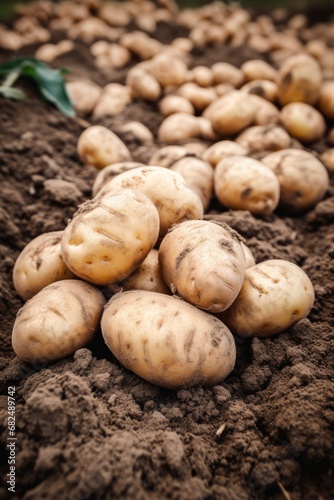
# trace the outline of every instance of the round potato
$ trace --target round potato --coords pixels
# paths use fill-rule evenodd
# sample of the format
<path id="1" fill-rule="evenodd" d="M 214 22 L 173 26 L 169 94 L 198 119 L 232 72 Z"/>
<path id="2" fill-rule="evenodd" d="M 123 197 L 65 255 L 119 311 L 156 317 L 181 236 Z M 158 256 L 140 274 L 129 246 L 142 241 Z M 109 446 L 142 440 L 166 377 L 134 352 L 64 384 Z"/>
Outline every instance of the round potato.
<path id="1" fill-rule="evenodd" d="M 244 156 L 233 156 L 223 159 L 216 167 L 214 173 L 214 189 L 217 197 L 222 204 L 229 208 L 240 210 L 247 210 L 256 215 L 267 215 L 273 212 L 279 203 L 280 195 L 280 187 L 278 178 L 272 170 L 255 159 Z"/>
<path id="2" fill-rule="evenodd" d="M 291 139 L 288 133 L 281 127 L 275 124 L 269 124 L 271 125 L 253 126 L 248 128 L 244 131 L 236 138 L 236 142 L 248 151 L 248 154 L 260 153 L 264 155 L 272 151 L 288 148 L 291 143 Z"/>
<path id="3" fill-rule="evenodd" d="M 200 137 L 200 124 L 197 117 L 187 113 L 179 112 L 170 115 L 162 122 L 158 130 L 158 138 L 160 142 L 169 143 L 177 143 L 191 139 Z"/>
<path id="4" fill-rule="evenodd" d="M 318 104 L 320 110 L 327 118 L 334 119 L 334 80 L 330 80 L 323 82 L 321 87 Z"/>
<path id="5" fill-rule="evenodd" d="M 155 244 L 159 233 L 159 215 L 155 207 L 148 197 L 138 191 L 128 189 L 119 191 L 110 192 L 99 199 L 90 200 L 82 204 L 70 223 L 64 230 L 61 245 L 63 258 L 68 267 L 78 276 L 94 284 L 101 285 L 121 281 L 131 274 L 143 261 Z"/>
<path id="6" fill-rule="evenodd" d="M 131 160 L 131 155 L 128 149 L 122 141 L 110 130 L 102 126 L 96 125 L 89 127 L 80 135 L 77 146 L 78 153 L 82 161 L 86 164 L 92 165 L 100 170 L 113 163 L 117 163 L 123 161 L 127 161 Z"/>
<path id="7" fill-rule="evenodd" d="M 314 291 L 312 283 L 304 271 L 297 265 L 288 261 L 277 259 L 262 262 L 246 270 L 244 283 L 238 296 L 231 306 L 219 316 L 229 327 L 234 333 L 241 337 L 268 337 L 284 331 L 309 314 L 314 302 Z"/>
<path id="8" fill-rule="evenodd" d="M 294 137 L 303 142 L 308 142 L 316 140 L 324 136 L 326 129 L 326 123 L 321 113 L 311 105 L 301 102 L 293 102 L 283 107 L 280 113 L 280 119 L 287 131 Z"/>
<path id="9" fill-rule="evenodd" d="M 137 167 L 144 166 L 142 163 L 129 161 L 123 162 L 115 163 L 105 167 L 98 173 L 96 177 L 93 185 L 92 190 L 93 197 L 97 196 L 96 195 L 105 184 L 114 177 L 119 174 Z"/>
<path id="10" fill-rule="evenodd" d="M 169 145 L 171 146 L 166 146 L 157 150 L 152 156 L 149 161 L 149 166 L 159 166 L 168 168 L 175 162 L 179 159 L 185 157 L 188 153 L 187 149 L 183 146 L 173 145 Z"/>
<path id="11" fill-rule="evenodd" d="M 245 269 L 245 256 L 237 233 L 226 225 L 210 221 L 187 221 L 173 227 L 164 238 L 159 248 L 159 259 L 164 279 L 174 294 L 178 295 L 188 302 L 202 309 L 212 312 L 220 312 L 227 308 L 235 299 L 239 292 L 243 282 Z"/>
<path id="12" fill-rule="evenodd" d="M 12 330 L 12 342 L 13 348 L 18 357 L 27 362 L 40 362 L 45 363 L 58 360 L 71 355 L 78 349 L 84 347 L 93 337 L 98 328 L 103 309 L 106 302 L 102 293 L 95 286 L 80 280 L 63 280 L 49 285 L 42 289 L 23 306 L 18 313 Z"/>
<path id="13" fill-rule="evenodd" d="M 319 97 L 322 79 L 321 71 L 318 62 L 309 55 L 300 53 L 289 57 L 284 61 L 279 70 L 278 77 L 278 96 L 281 103 L 283 105 L 298 101 L 313 104 L 317 101 Z"/>
<path id="14" fill-rule="evenodd" d="M 64 231 L 56 231 L 42 234 L 35 238 L 27 244 L 18 257 L 13 268 L 13 281 L 15 289 L 19 296 L 25 301 L 31 298 L 43 288 L 56 281 L 76 278 L 75 274 L 67 267 L 63 260 L 61 253 L 61 239 Z"/>
<path id="15" fill-rule="evenodd" d="M 304 211 L 309 209 L 316 205 L 324 196 L 329 186 L 329 178 L 325 167 L 314 155 L 306 151 L 290 148 L 271 153 L 260 160 L 265 164 L 271 168 L 278 178 L 280 185 L 280 206 L 287 211 L 295 213 Z"/>
<path id="16" fill-rule="evenodd" d="M 256 105 L 250 95 L 239 91 L 231 91 L 225 95 L 216 99 L 205 111 L 204 115 L 211 120 L 214 131 L 223 136 L 228 135 L 233 135 L 239 132 L 251 124 L 255 118 L 256 110 Z"/>
<path id="17" fill-rule="evenodd" d="M 166 168 L 155 166 L 146 166 L 130 170 L 119 175 L 107 182 L 98 194 L 98 197 L 104 196 L 109 190 L 122 189 L 135 189 L 144 193 L 154 204 L 158 211 L 160 219 L 160 238 L 164 236 L 172 225 L 190 219 L 199 219 L 203 218 L 203 205 L 200 198 L 186 182 L 181 175 Z"/>
<path id="18" fill-rule="evenodd" d="M 114 296 L 105 309 L 101 323 L 103 337 L 110 350 L 125 367 L 151 383 L 164 387 L 173 388 L 185 386 L 217 384 L 227 377 L 233 369 L 236 357 L 236 350 L 233 337 L 228 328 L 215 317 L 171 296 L 145 291 L 128 291 Z"/>
<path id="19" fill-rule="evenodd" d="M 240 156 L 241 155 L 246 155 L 248 151 L 245 147 L 233 141 L 225 140 L 217 142 L 205 150 L 202 155 L 202 159 L 206 161 L 212 165 L 212 167 L 216 167 L 216 166 L 223 158 L 236 155 Z"/>

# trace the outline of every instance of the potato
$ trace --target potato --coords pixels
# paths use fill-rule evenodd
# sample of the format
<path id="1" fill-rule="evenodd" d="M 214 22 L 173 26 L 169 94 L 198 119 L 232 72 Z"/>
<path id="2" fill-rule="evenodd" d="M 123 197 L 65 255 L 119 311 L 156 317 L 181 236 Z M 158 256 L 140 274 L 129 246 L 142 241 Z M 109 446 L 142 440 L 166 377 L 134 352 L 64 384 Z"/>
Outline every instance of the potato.
<path id="1" fill-rule="evenodd" d="M 145 259 L 135 271 L 123 281 L 114 285 L 108 285 L 112 292 L 113 291 L 143 290 L 171 295 L 171 291 L 165 282 L 162 276 L 159 261 L 158 250 L 152 249 Z"/>
<path id="2" fill-rule="evenodd" d="M 126 48 L 117 43 L 111 43 L 108 48 L 108 53 L 110 62 L 110 66 L 113 68 L 122 68 L 127 65 L 130 61 L 131 59 L 131 55 L 130 51 Z"/>
<path id="3" fill-rule="evenodd" d="M 198 194 L 201 199 L 203 205 L 204 211 L 206 211 L 213 196 L 213 167 L 207 162 L 198 158 L 187 156 L 180 159 L 171 165 L 170 169 L 180 174 L 191 188 Z"/>
<path id="4" fill-rule="evenodd" d="M 135 54 L 141 59 L 148 60 L 152 58 L 161 52 L 163 48 L 163 44 L 156 40 L 150 37 L 146 34 L 140 31 L 131 31 L 131 32 L 123 34 L 120 40 L 120 44 Z"/>
<path id="5" fill-rule="evenodd" d="M 99 98 L 94 108 L 93 113 L 93 119 L 100 119 L 106 116 L 111 116 L 119 114 L 123 111 L 132 100 L 132 96 L 131 89 L 127 86 L 116 83 L 112 83 L 105 86 L 102 94 Z"/>
<path id="6" fill-rule="evenodd" d="M 104 311 L 101 323 L 102 332 L 105 342 L 114 355 L 125 367 L 151 383 L 164 387 L 173 388 L 185 386 L 217 384 L 229 375 L 235 365 L 236 349 L 233 337 L 227 327 L 215 317 L 173 297 L 148 291 L 129 291 L 113 296 Z"/>
<path id="7" fill-rule="evenodd" d="M 102 88 L 96 84 L 90 81 L 83 81 L 74 81 L 66 83 L 66 88 L 73 103 L 73 105 L 76 111 L 81 114 L 89 114 L 92 112 L 102 93 Z"/>
<path id="8" fill-rule="evenodd" d="M 139 167 L 144 166 L 142 163 L 129 161 L 127 162 L 121 162 L 112 164 L 106 167 L 99 172 L 96 177 L 93 185 L 92 190 L 93 197 L 95 197 L 97 194 L 107 182 L 117 175 L 126 171 Z"/>
<path id="9" fill-rule="evenodd" d="M 324 119 L 320 112 L 310 105 L 302 102 L 293 102 L 283 107 L 280 113 L 280 120 L 288 132 L 299 140 L 304 142 L 308 142 L 316 140 L 324 136 L 326 129 L 326 124 Z"/>
<path id="10" fill-rule="evenodd" d="M 279 122 L 279 111 L 277 107 L 272 103 L 265 99 L 257 95 L 253 94 L 248 95 L 256 109 L 254 116 L 254 125 L 267 125 L 277 123 Z"/>
<path id="11" fill-rule="evenodd" d="M 183 84 L 186 80 L 188 70 L 186 64 L 180 59 L 165 52 L 157 55 L 150 61 L 150 70 L 156 79 L 163 88 L 170 85 L 175 86 L 179 86 Z"/>
<path id="12" fill-rule="evenodd" d="M 214 88 L 204 88 L 200 86 L 193 82 L 188 82 L 180 86 L 177 92 L 179 96 L 183 97 L 189 101 L 195 109 L 197 111 L 202 111 L 208 106 L 217 98 L 217 94 Z"/>
<path id="13" fill-rule="evenodd" d="M 238 235 L 226 225 L 210 221 L 187 221 L 173 227 L 164 238 L 159 248 L 159 259 L 164 279 L 173 292 L 192 304 L 210 312 L 219 312 L 224 310 L 234 301 L 240 290 L 243 282 L 245 270 L 245 256 Z"/>
<path id="14" fill-rule="evenodd" d="M 187 150 L 184 146 L 170 145 L 171 146 L 166 146 L 160 149 L 154 153 L 149 161 L 149 165 L 152 166 L 170 167 L 174 162 L 188 154 Z"/>
<path id="15" fill-rule="evenodd" d="M 216 166 L 223 158 L 236 155 L 240 156 L 241 155 L 246 155 L 248 151 L 245 147 L 233 141 L 225 140 L 217 142 L 205 150 L 202 155 L 202 159 L 206 161 L 212 165 L 212 167 L 216 167 Z"/>
<path id="16" fill-rule="evenodd" d="M 254 266 L 256 263 L 255 258 L 248 246 L 242 241 L 241 240 L 241 245 L 243 249 L 245 257 L 245 268 L 247 269 L 250 267 Z"/>
<path id="17" fill-rule="evenodd" d="M 279 203 L 280 193 L 280 187 L 278 178 L 269 168 L 255 159 L 244 156 L 233 156 L 221 160 L 216 167 L 214 173 L 214 189 L 217 197 L 222 204 L 229 208 L 240 210 L 247 210 L 256 215 L 267 215 L 273 212 Z"/>
<path id="18" fill-rule="evenodd" d="M 172 114 L 181 112 L 182 113 L 186 113 L 191 115 L 195 115 L 195 110 L 193 106 L 187 98 L 177 95 L 167 95 L 160 101 L 159 106 L 160 111 L 163 116 L 168 116 Z"/>
<path id="19" fill-rule="evenodd" d="M 249 82 L 240 88 L 240 91 L 245 93 L 257 95 L 271 102 L 273 102 L 276 100 L 278 92 L 278 87 L 275 82 L 268 80 L 264 80 L 258 79 Z"/>
<path id="20" fill-rule="evenodd" d="M 63 258 L 68 267 L 78 276 L 96 285 L 102 285 L 123 280 L 128 276 L 141 264 L 155 244 L 159 233 L 159 215 L 154 205 L 142 192 L 126 189 L 118 192 L 114 191 L 98 199 L 90 200 L 82 204 L 64 231 L 61 244 Z"/>
<path id="21" fill-rule="evenodd" d="M 290 57 L 284 61 L 279 70 L 277 84 L 278 82 L 278 96 L 281 103 L 283 105 L 298 101 L 313 104 L 319 99 L 322 77 L 319 65 L 315 59 L 305 54 L 298 54 Z"/>
<path id="22" fill-rule="evenodd" d="M 160 221 L 160 238 L 164 236 L 172 225 L 190 219 L 201 219 L 203 216 L 203 206 L 200 198 L 186 182 L 181 175 L 168 169 L 157 166 L 147 166 L 129 170 L 119 175 L 108 181 L 98 194 L 98 197 L 104 196 L 109 190 L 122 189 L 135 189 L 140 191 L 146 195 L 154 204 L 158 210 Z"/>
<path id="23" fill-rule="evenodd" d="M 95 125 L 87 128 L 80 136 L 77 145 L 77 151 L 81 160 L 86 164 L 90 164 L 99 169 L 101 169 L 113 163 L 132 160 L 130 152 L 124 143 L 110 130 L 102 126 Z"/>
<path id="24" fill-rule="evenodd" d="M 244 77 L 242 71 L 233 65 L 226 62 L 216 62 L 211 68 L 213 75 L 213 80 L 215 85 L 222 84 L 230 84 L 236 88 L 240 87 L 244 81 Z"/>
<path id="25" fill-rule="evenodd" d="M 270 80 L 275 82 L 277 78 L 277 71 L 265 61 L 258 59 L 249 60 L 244 63 L 240 68 L 244 76 L 244 79 L 248 82 L 254 80 Z"/>
<path id="26" fill-rule="evenodd" d="M 156 78 L 146 69 L 145 70 L 142 66 L 136 65 L 128 71 L 126 78 L 126 84 L 131 90 L 134 98 L 142 99 L 153 102 L 158 100 L 160 96 L 162 90 L 160 85 Z"/>
<path id="27" fill-rule="evenodd" d="M 328 80 L 323 83 L 321 87 L 320 92 L 318 104 L 320 110 L 326 118 L 334 119 L 334 80 Z"/>
<path id="28" fill-rule="evenodd" d="M 263 155 L 275 150 L 285 149 L 289 147 L 291 143 L 291 139 L 288 133 L 281 127 L 275 124 L 271 124 L 269 125 L 257 126 L 249 127 L 236 138 L 236 142 L 248 151 L 248 154 L 260 153 Z"/>
<path id="29" fill-rule="evenodd" d="M 190 75 L 192 81 L 198 85 L 202 87 L 210 87 L 213 83 L 213 73 L 211 69 L 205 66 L 196 66 L 191 70 Z"/>
<path id="30" fill-rule="evenodd" d="M 13 281 L 15 289 L 19 296 L 25 301 L 31 298 L 43 288 L 56 281 L 76 278 L 72 272 L 65 264 L 61 255 L 61 240 L 63 231 L 56 231 L 39 235 L 28 243 L 19 255 L 15 263 L 13 270 Z"/>
<path id="31" fill-rule="evenodd" d="M 329 171 L 334 172 L 334 148 L 329 148 L 321 154 L 320 158 L 322 162 L 326 167 Z"/>
<path id="32" fill-rule="evenodd" d="M 154 137 L 152 133 L 146 126 L 139 122 L 135 121 L 130 121 L 124 125 L 120 128 L 120 132 L 125 136 L 125 140 L 131 142 L 137 142 L 144 144 L 150 144 L 154 143 Z"/>
<path id="33" fill-rule="evenodd" d="M 194 138 L 198 138 L 200 135 L 200 125 L 198 121 L 197 117 L 190 115 L 190 114 L 178 112 L 171 115 L 164 119 L 160 126 L 158 130 L 158 138 L 160 142 L 169 143 L 175 143 L 185 141 Z"/>
<path id="34" fill-rule="evenodd" d="M 271 168 L 278 178 L 280 185 L 280 206 L 289 212 L 296 213 L 310 209 L 318 203 L 324 196 L 329 186 L 329 180 L 327 171 L 323 164 L 312 154 L 306 151 L 290 148 L 271 153 L 260 160 L 265 164 Z"/>
<path id="35" fill-rule="evenodd" d="M 186 150 L 188 154 L 189 155 L 193 156 L 195 155 L 196 157 L 200 158 L 203 153 L 207 149 L 208 145 L 206 142 L 195 141 L 193 142 L 184 143 L 183 146 Z"/>
<path id="36" fill-rule="evenodd" d="M 219 318 L 226 323 L 233 333 L 241 337 L 268 337 L 284 331 L 289 328 L 299 320 L 306 317 L 309 313 L 314 303 L 314 291 L 312 283 L 304 271 L 297 265 L 288 261 L 277 259 L 265 261 L 247 269 L 244 283 L 238 296 L 229 309 L 220 314 Z"/>
<path id="37" fill-rule="evenodd" d="M 26 362 L 32 362 L 47 363 L 71 356 L 77 349 L 84 347 L 93 337 L 98 328 L 103 309 L 106 302 L 102 293 L 92 285 L 80 280 L 63 280 L 46 286 L 27 302 L 18 312 L 12 331 L 12 346 L 17 356 Z"/>

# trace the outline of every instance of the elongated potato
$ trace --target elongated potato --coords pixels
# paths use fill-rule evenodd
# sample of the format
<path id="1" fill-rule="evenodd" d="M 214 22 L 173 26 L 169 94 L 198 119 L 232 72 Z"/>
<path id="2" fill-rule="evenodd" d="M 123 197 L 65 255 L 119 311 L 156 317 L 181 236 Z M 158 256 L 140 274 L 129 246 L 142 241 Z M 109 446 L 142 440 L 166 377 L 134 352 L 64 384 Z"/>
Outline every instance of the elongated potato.
<path id="1" fill-rule="evenodd" d="M 102 285 L 123 280 L 135 270 L 146 257 L 155 244 L 159 233 L 159 215 L 155 207 L 148 197 L 138 191 L 127 189 L 120 191 L 115 191 L 97 199 L 86 201 L 80 208 L 64 231 L 61 245 L 63 258 L 68 267 L 78 276 L 94 284 Z"/>
<path id="2" fill-rule="evenodd" d="M 217 384 L 229 375 L 235 365 L 236 351 L 234 340 L 228 328 L 215 317 L 173 297 L 157 293 L 144 291 L 130 291 L 115 295 L 108 304 L 104 311 L 101 323 L 103 337 L 110 350 L 125 367 L 151 383 L 164 387 L 171 388 L 201 384 Z"/>
<path id="3" fill-rule="evenodd" d="M 105 184 L 114 177 L 119 174 L 137 167 L 144 166 L 142 163 L 128 161 L 125 162 L 121 162 L 112 164 L 102 169 L 97 175 L 93 184 L 92 191 L 93 198 Z"/>
<path id="4" fill-rule="evenodd" d="M 76 277 L 64 262 L 61 253 L 61 239 L 64 231 L 57 231 L 42 234 L 30 241 L 18 256 L 13 269 L 13 281 L 15 289 L 19 296 L 25 301 L 31 298 L 43 288 L 56 281 L 68 279 L 72 279 Z"/>
<path id="5" fill-rule="evenodd" d="M 173 227 L 164 238 L 159 248 L 159 258 L 163 276 L 173 293 L 178 295 L 188 302 L 202 309 L 212 312 L 220 312 L 227 308 L 235 299 L 239 292 L 243 282 L 245 270 L 245 256 L 237 233 L 226 225 L 210 221 L 187 221 Z"/>
<path id="6" fill-rule="evenodd" d="M 273 171 L 259 161 L 245 156 L 233 156 L 223 159 L 216 167 L 214 173 L 214 189 L 217 197 L 222 204 L 229 208 L 240 210 L 249 210 L 252 214 L 259 215 L 267 215 L 273 212 L 279 203 L 280 195 L 280 187 L 278 178 Z"/>
<path id="7" fill-rule="evenodd" d="M 203 205 L 200 198 L 186 182 L 181 175 L 166 168 L 154 166 L 140 167 L 120 174 L 107 182 L 98 194 L 98 197 L 103 196 L 110 190 L 121 189 L 135 189 L 144 193 L 154 204 L 158 211 L 160 219 L 160 238 L 164 236 L 172 225 L 190 219 L 199 219 L 203 218 Z"/>
<path id="8" fill-rule="evenodd" d="M 299 320 L 306 317 L 309 313 L 314 303 L 314 291 L 312 283 L 304 271 L 297 265 L 288 261 L 277 259 L 264 261 L 246 270 L 244 283 L 238 296 L 229 309 L 218 316 L 225 322 L 234 333 L 242 337 L 267 337 L 286 330 Z"/>
<path id="9" fill-rule="evenodd" d="M 71 355 L 78 349 L 85 346 L 93 337 L 98 328 L 103 309 L 106 302 L 102 293 L 95 286 L 80 280 L 63 280 L 49 285 L 41 290 L 24 305 L 18 313 L 13 327 L 12 338 L 13 348 L 18 357 L 27 362 L 40 362 L 45 363 L 61 359 Z"/>

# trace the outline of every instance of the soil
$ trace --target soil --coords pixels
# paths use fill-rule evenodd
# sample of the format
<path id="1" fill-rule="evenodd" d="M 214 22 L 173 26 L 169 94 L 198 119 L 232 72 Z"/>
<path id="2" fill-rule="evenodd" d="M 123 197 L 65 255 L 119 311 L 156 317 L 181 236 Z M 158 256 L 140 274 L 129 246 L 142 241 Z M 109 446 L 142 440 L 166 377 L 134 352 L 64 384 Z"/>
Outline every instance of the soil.
<path id="1" fill-rule="evenodd" d="M 173 499 L 178 500 L 333 499 L 334 444 L 333 439 L 334 409 L 333 368 L 334 354 L 333 323 L 334 283 L 334 194 L 333 181 L 325 199 L 313 210 L 302 216 L 293 218 L 280 214 L 257 219 L 247 212 L 225 211 L 220 207 L 212 207 L 212 216 L 228 223 L 245 237 L 257 260 L 283 258 L 299 264 L 308 274 L 315 286 L 316 302 L 310 315 L 285 332 L 268 339 L 237 340 L 237 364 L 231 375 L 219 386 L 171 390 L 160 389 L 146 382 L 123 368 L 104 345 L 100 332 L 92 343 L 69 358 L 44 366 L 24 364 L 14 354 L 11 347 L 11 331 L 16 313 L 23 304 L 13 288 L 11 275 L 16 256 L 31 239 L 44 232 L 63 229 L 79 204 L 89 198 L 96 170 L 81 164 L 76 154 L 76 142 L 83 128 L 78 120 L 62 116 L 49 105 L 41 101 L 33 84 L 22 81 L 21 86 L 28 94 L 28 100 L 21 102 L 1 100 L 0 111 L 0 236 L 1 394 L 0 398 L 1 478 L 0 497 L 29 500 L 50 499 Z M 124 81 L 124 70 L 106 77 L 97 71 L 85 45 L 77 41 L 75 51 L 54 61 L 56 66 L 72 67 L 74 76 L 86 76 L 101 84 L 111 81 Z M 155 105 L 136 101 L 120 116 L 100 121 L 118 134 L 121 125 L 131 120 L 141 121 L 156 134 L 161 118 Z M 9 493 L 6 484 L 8 471 L 7 424 L 7 403 L 8 387 L 16 388 L 16 494 Z M 210 65 L 218 59 L 240 64 L 253 55 L 247 49 L 213 48 L 193 55 L 192 64 Z M 147 161 L 159 144 L 148 147 L 120 134 L 132 152 L 135 161 Z M 159 35 L 166 42 L 180 34 L 167 26 Z M 19 55 L 34 55 L 33 46 L 24 49 Z M 66 190 L 60 189 L 57 180 L 68 181 Z M 309 147 L 319 152 L 325 146 L 320 143 Z M 0 60 L 7 60 L 10 54 L 2 51 Z"/>

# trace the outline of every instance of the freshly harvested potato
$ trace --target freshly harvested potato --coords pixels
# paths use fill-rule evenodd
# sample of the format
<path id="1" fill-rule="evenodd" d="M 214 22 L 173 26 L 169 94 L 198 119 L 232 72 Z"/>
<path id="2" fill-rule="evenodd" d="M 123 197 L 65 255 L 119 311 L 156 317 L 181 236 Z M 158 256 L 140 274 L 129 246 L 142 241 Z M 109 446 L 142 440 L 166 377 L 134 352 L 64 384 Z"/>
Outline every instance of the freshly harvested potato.
<path id="1" fill-rule="evenodd" d="M 177 95 L 167 95 L 160 101 L 159 106 L 160 111 L 163 116 L 169 116 L 173 114 L 181 112 L 182 113 L 186 113 L 191 115 L 195 115 L 195 107 L 191 104 L 189 100 L 184 97 Z"/>
<path id="2" fill-rule="evenodd" d="M 119 114 L 123 111 L 132 100 L 131 89 L 127 86 L 116 83 L 112 83 L 105 86 L 102 93 L 97 102 L 93 110 L 93 119 L 100 119 L 106 116 L 111 116 Z"/>
<path id="3" fill-rule="evenodd" d="M 244 81 L 244 77 L 242 71 L 236 67 L 229 63 L 225 62 L 216 62 L 211 68 L 213 75 L 213 80 L 215 85 L 224 84 L 230 84 L 236 88 L 240 87 Z"/>
<path id="4" fill-rule="evenodd" d="M 61 244 L 63 258 L 68 267 L 78 276 L 96 285 L 103 285 L 123 280 L 128 276 L 141 264 L 155 244 L 159 233 L 159 215 L 155 207 L 148 197 L 138 191 L 127 189 L 119 192 L 115 190 L 98 199 L 89 200 L 80 206 L 73 218 L 64 231 Z"/>
<path id="5" fill-rule="evenodd" d="M 72 355 L 76 350 L 85 346 L 93 337 L 98 328 L 103 309 L 106 302 L 102 293 L 95 286 L 80 280 L 63 280 L 46 286 L 27 302 L 18 312 L 12 331 L 12 347 L 19 358 L 26 362 L 41 362 L 45 363 L 55 361 Z"/>
<path id="6" fill-rule="evenodd" d="M 145 144 L 152 144 L 154 141 L 154 137 L 152 133 L 146 126 L 139 122 L 135 121 L 132 121 L 127 123 L 120 128 L 120 132 L 125 135 L 125 140 L 134 141 Z"/>
<path id="7" fill-rule="evenodd" d="M 203 204 L 204 211 L 206 211 L 213 196 L 213 167 L 207 162 L 198 158 L 190 156 L 183 157 L 171 165 L 170 169 L 180 174 L 191 188 L 199 195 Z"/>
<path id="8" fill-rule="evenodd" d="M 236 142 L 248 151 L 248 154 L 260 153 L 264 155 L 272 151 L 283 149 L 287 149 L 291 143 L 291 139 L 288 133 L 281 127 L 275 124 L 271 124 L 269 125 L 257 126 L 249 127 L 236 138 Z"/>
<path id="9" fill-rule="evenodd" d="M 211 69 L 205 66 L 195 66 L 190 72 L 190 76 L 192 81 L 198 85 L 202 87 L 210 87 L 213 83 L 213 73 Z"/>
<path id="10" fill-rule="evenodd" d="M 160 96 L 161 92 L 161 87 L 155 76 L 151 74 L 148 70 L 138 65 L 136 65 L 128 71 L 126 78 L 126 85 L 131 89 L 133 97 L 136 98 L 154 102 L 158 100 Z"/>
<path id="11" fill-rule="evenodd" d="M 219 316 L 235 334 L 241 337 L 268 337 L 284 331 L 289 328 L 299 320 L 306 317 L 309 313 L 314 303 L 314 291 L 312 283 L 304 271 L 297 265 L 286 260 L 275 259 L 262 262 L 246 270 L 245 279 L 239 295 L 230 307 Z"/>
<path id="12" fill-rule="evenodd" d="M 255 80 L 270 80 L 274 82 L 277 80 L 277 71 L 270 65 L 266 61 L 259 59 L 255 59 L 253 60 L 248 60 L 241 66 L 240 70 L 242 71 L 244 78 L 247 82 Z"/>
<path id="13" fill-rule="evenodd" d="M 145 259 L 133 273 L 124 280 L 116 285 L 118 291 L 139 290 L 143 290 L 171 295 L 171 291 L 163 279 L 160 267 L 158 254 L 158 250 L 152 249 Z M 111 290 L 114 290 L 115 285 L 110 285 Z"/>
<path id="14" fill-rule="evenodd" d="M 96 177 L 92 189 L 92 194 L 94 198 L 97 194 L 107 182 L 117 175 L 126 171 L 139 167 L 144 166 L 142 163 L 136 162 L 129 161 L 125 162 L 121 162 L 112 164 L 106 167 L 99 172 Z"/>
<path id="15" fill-rule="evenodd" d="M 197 117 L 190 115 L 190 114 L 178 112 L 171 115 L 164 119 L 160 126 L 158 130 L 158 138 L 160 142 L 169 143 L 175 143 L 185 141 L 191 139 L 200 137 L 200 125 Z"/>
<path id="16" fill-rule="evenodd" d="M 160 221 L 160 238 L 164 236 L 172 225 L 187 220 L 203 218 L 203 206 L 200 198 L 186 182 L 181 175 L 168 169 L 157 166 L 147 166 L 129 170 L 119 175 L 107 182 L 98 194 L 98 197 L 104 196 L 109 190 L 122 189 L 135 189 L 140 191 L 146 195 L 154 204 L 158 210 Z"/>
<path id="17" fill-rule="evenodd" d="M 149 166 L 159 166 L 168 168 L 175 162 L 179 159 L 182 158 L 188 154 L 188 150 L 183 146 L 171 145 L 170 146 L 166 146 L 160 149 L 154 153 L 149 161 Z"/>
<path id="18" fill-rule="evenodd" d="M 330 80 L 323 82 L 321 87 L 318 104 L 320 110 L 326 118 L 334 119 L 334 80 Z"/>
<path id="19" fill-rule="evenodd" d="M 201 158 L 201 156 L 207 148 L 207 143 L 199 141 L 193 141 L 195 142 L 184 143 L 183 146 L 186 150 L 188 154 L 194 156 L 194 155 L 199 158 Z"/>
<path id="20" fill-rule="evenodd" d="M 318 62 L 313 58 L 306 54 L 298 54 L 290 57 L 284 61 L 279 70 L 277 84 L 278 82 L 278 96 L 281 103 L 283 105 L 298 101 L 310 104 L 316 103 L 319 97 L 322 79 L 321 71 Z"/>
<path id="21" fill-rule="evenodd" d="M 110 130 L 102 126 L 95 125 L 87 128 L 80 136 L 77 145 L 77 151 L 82 161 L 86 164 L 92 165 L 98 169 L 102 169 L 111 164 L 131 160 L 131 156 L 130 152 L 124 143 Z"/>
<path id="22" fill-rule="evenodd" d="M 28 243 L 19 255 L 15 263 L 13 270 L 13 281 L 15 289 L 19 296 L 25 301 L 31 298 L 43 288 L 56 281 L 75 278 L 75 276 L 63 261 L 61 254 L 61 241 L 63 230 L 41 234 Z"/>
<path id="23" fill-rule="evenodd" d="M 329 171 L 334 172 L 334 148 L 329 148 L 321 154 L 320 158 L 322 162 L 326 167 Z"/>
<path id="24" fill-rule="evenodd" d="M 96 84 L 90 81 L 83 81 L 74 81 L 66 83 L 66 88 L 73 103 L 73 105 L 76 111 L 81 114 L 89 114 L 92 112 L 102 93 L 102 88 Z"/>
<path id="25" fill-rule="evenodd" d="M 273 102 L 276 100 L 278 92 L 278 87 L 276 83 L 272 81 L 268 80 L 261 79 L 257 79 L 249 82 L 240 88 L 240 91 L 245 93 L 257 95 L 271 102 Z"/>
<path id="26" fill-rule="evenodd" d="M 278 178 L 280 185 L 280 207 L 293 213 L 301 212 L 310 209 L 318 203 L 324 196 L 329 186 L 329 178 L 325 167 L 312 153 L 297 149 L 290 148 L 271 153 L 260 160 L 265 164 L 271 168 Z"/>
<path id="27" fill-rule="evenodd" d="M 130 291 L 114 295 L 104 310 L 101 324 L 103 337 L 110 350 L 125 367 L 151 383 L 164 387 L 173 388 L 185 386 L 217 384 L 229 375 L 235 365 L 236 349 L 233 337 L 229 330 L 223 323 L 213 316 L 171 296 L 145 291 Z"/>
<path id="28" fill-rule="evenodd" d="M 256 263 L 255 258 L 253 254 L 247 245 L 242 241 L 241 240 L 241 245 L 243 249 L 245 257 L 245 269 L 247 269 L 250 267 L 254 266 Z"/>
<path id="29" fill-rule="evenodd" d="M 177 92 L 181 96 L 188 100 L 192 105 L 196 111 L 202 111 L 213 102 L 217 98 L 217 94 L 214 88 L 204 88 L 200 86 L 193 82 L 188 82 L 180 86 Z"/>
<path id="30" fill-rule="evenodd" d="M 163 88 L 170 85 L 175 86 L 180 86 L 185 82 L 187 78 L 187 74 L 188 70 L 186 65 L 183 60 L 165 52 L 157 55 L 150 61 L 150 70 L 156 79 Z"/>
<path id="31" fill-rule="evenodd" d="M 248 152 L 246 148 L 239 144 L 233 141 L 227 140 L 217 142 L 205 150 L 202 155 L 202 159 L 209 163 L 215 168 L 216 166 L 223 158 L 236 155 L 240 156 L 246 155 Z"/>
<path id="32" fill-rule="evenodd" d="M 247 210 L 256 215 L 267 215 L 273 212 L 279 203 L 280 193 L 280 187 L 278 178 L 270 169 L 259 161 L 245 156 L 231 156 L 220 161 L 216 167 L 214 173 L 214 189 L 217 197 L 222 204 L 229 208 L 240 210 Z"/>
<path id="33" fill-rule="evenodd" d="M 280 120 L 288 132 L 299 140 L 304 142 L 308 142 L 316 140 L 324 136 L 326 129 L 326 123 L 321 113 L 311 105 L 301 102 L 293 102 L 283 107 L 280 113 Z"/>
<path id="34" fill-rule="evenodd" d="M 164 238 L 159 248 L 159 259 L 164 279 L 173 292 L 195 306 L 210 312 L 219 312 L 225 310 L 234 301 L 240 290 L 243 282 L 245 270 L 245 257 L 238 234 L 228 226 L 210 221 L 187 221 L 173 227 Z"/>
<path id="35" fill-rule="evenodd" d="M 253 94 L 249 94 L 249 98 L 252 100 L 253 104 L 256 108 L 254 119 L 254 125 L 267 125 L 279 122 L 279 111 L 277 107 L 272 103 L 265 99 L 257 95 Z"/>

